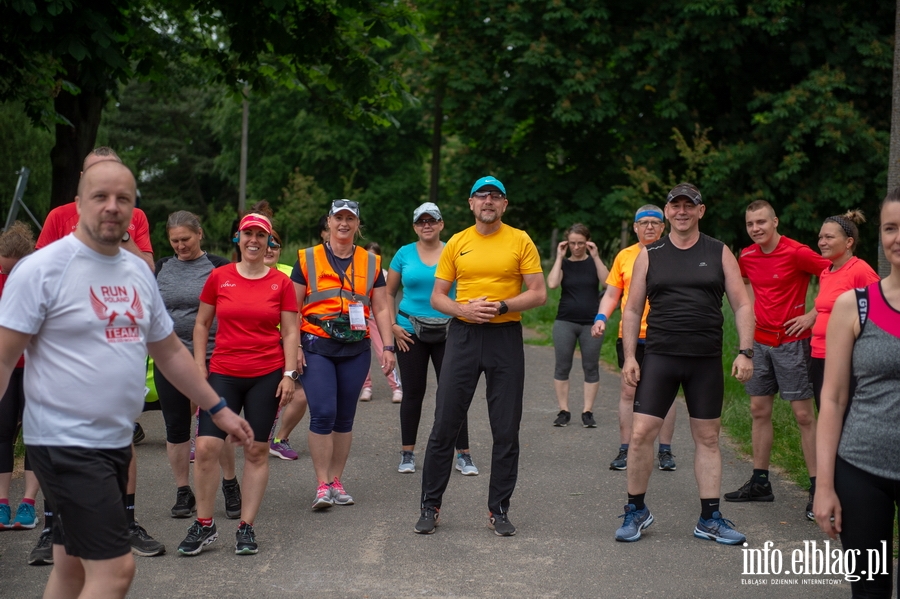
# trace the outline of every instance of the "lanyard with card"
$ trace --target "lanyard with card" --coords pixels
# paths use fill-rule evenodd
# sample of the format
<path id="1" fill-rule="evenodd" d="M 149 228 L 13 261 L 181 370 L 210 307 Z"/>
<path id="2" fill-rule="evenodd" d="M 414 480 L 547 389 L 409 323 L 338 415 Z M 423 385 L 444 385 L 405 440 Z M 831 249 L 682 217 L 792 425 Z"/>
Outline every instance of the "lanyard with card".
<path id="1" fill-rule="evenodd" d="M 349 305 L 349 312 L 350 326 L 351 330 L 366 330 L 367 326 L 363 304 L 360 302 L 351 302 Z"/>

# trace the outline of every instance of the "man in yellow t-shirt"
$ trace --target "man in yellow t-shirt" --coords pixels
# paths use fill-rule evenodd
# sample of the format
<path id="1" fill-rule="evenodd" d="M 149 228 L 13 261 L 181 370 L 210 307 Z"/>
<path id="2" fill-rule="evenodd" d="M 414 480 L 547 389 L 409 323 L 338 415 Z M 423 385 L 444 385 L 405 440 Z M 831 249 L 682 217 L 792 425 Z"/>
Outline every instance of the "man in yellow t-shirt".
<path id="1" fill-rule="evenodd" d="M 452 317 L 436 399 L 435 420 L 426 451 L 422 482 L 421 516 L 415 527 L 417 534 L 434 533 L 443 495 L 450 478 L 455 440 L 472 400 L 481 373 L 485 373 L 488 410 L 493 436 L 493 449 L 488 503 L 490 528 L 499 536 L 512 536 L 517 531 L 508 518 L 509 502 L 517 481 L 520 427 L 524 386 L 524 351 L 520 312 L 545 304 L 547 293 L 537 248 L 525 232 L 502 223 L 501 218 L 508 205 L 505 187 L 498 179 L 488 176 L 477 180 L 471 189 L 469 204 L 475 218 L 475 225 L 453 236 L 443 250 L 436 272 L 431 304 L 437 310 Z M 456 282 L 456 299 L 450 299 L 449 292 Z"/>
<path id="2" fill-rule="evenodd" d="M 592 332 L 593 337 L 601 337 L 605 330 L 607 320 L 621 300 L 622 311 L 627 301 L 634 262 L 643 247 L 658 240 L 662 236 L 665 226 L 663 211 L 654 205 L 645 205 L 638 209 L 635 215 L 633 227 L 639 242 L 622 250 L 616 257 L 606 282 L 607 287 L 599 306 Z M 628 449 L 632 432 L 633 406 L 635 387 L 627 385 L 623 379 L 620 386 L 619 416 L 620 444 L 617 457 L 610 463 L 610 470 L 626 470 Z M 676 467 L 671 449 L 675 423 L 675 403 L 667 414 L 660 432 L 658 458 L 659 470 L 674 471 Z M 647 317 L 650 302 L 646 302 L 642 317 L 639 340 L 636 352 L 636 357 L 640 363 L 643 357 L 643 344 L 646 337 Z M 624 354 L 622 342 L 622 326 L 620 322 L 616 347 L 620 370 L 624 363 Z"/>

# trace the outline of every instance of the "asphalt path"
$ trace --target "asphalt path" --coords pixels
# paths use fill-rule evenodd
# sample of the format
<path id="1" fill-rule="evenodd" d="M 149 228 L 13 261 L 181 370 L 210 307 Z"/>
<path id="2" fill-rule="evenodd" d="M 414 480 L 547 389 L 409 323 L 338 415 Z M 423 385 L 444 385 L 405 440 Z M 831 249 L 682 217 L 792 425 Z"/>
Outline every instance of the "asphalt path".
<path id="1" fill-rule="evenodd" d="M 656 520 L 637 543 L 619 543 L 613 540 L 626 495 L 626 473 L 607 469 L 618 448 L 617 415 L 618 373 L 601 370 L 601 391 L 594 410 L 599 428 L 587 429 L 580 425 L 582 379 L 578 359 L 571 375 L 573 423 L 561 429 L 551 426 L 557 410 L 553 387 L 553 348 L 526 346 L 527 371 L 518 483 L 509 514 L 519 533 L 515 537 L 500 538 L 486 527 L 491 440 L 482 380 L 470 412 L 471 450 L 481 475 L 467 478 L 455 472 L 444 498 L 441 523 L 434 535 L 417 535 L 412 531 L 419 514 L 420 474 L 399 474 L 399 415 L 384 378 L 376 375 L 374 400 L 359 405 L 352 453 L 343 480 L 357 504 L 314 513 L 310 508 L 316 483 L 305 441 L 306 419 L 292 437 L 301 458 L 293 462 L 271 458 L 270 484 L 255 526 L 261 551 L 254 557 L 233 554 L 235 521 L 225 520 L 222 494 L 217 498 L 216 519 L 221 538 L 196 558 L 181 557 L 175 551 L 191 521 L 169 517 L 176 491 L 165 455 L 164 429 L 160 412 L 146 412 L 140 420 L 148 437 L 138 448 L 137 518 L 150 534 L 167 544 L 167 554 L 152 558 L 136 557 L 137 573 L 128 597 L 154 599 L 197 596 L 230 598 L 333 597 L 664 597 L 668 598 L 759 597 L 824 598 L 850 596 L 850 585 L 840 576 L 790 573 L 803 564 L 803 546 L 823 548 L 825 537 L 804 515 L 806 493 L 776 473 L 772 477 L 776 498 L 773 503 L 723 503 L 722 511 L 748 538 L 748 547 L 726 546 L 692 537 L 700 509 L 692 465 L 694 453 L 684 403 L 680 400 L 674 445 L 678 471 L 653 473 L 646 499 Z M 26 566 L 26 557 L 40 533 L 36 531 L 0 533 L 0 598 L 40 597 L 51 567 Z M 747 479 L 752 466 L 723 440 L 723 492 L 736 489 Z M 416 447 L 420 468 L 433 414 L 434 386 L 431 382 Z M 771 541 L 765 560 L 779 575 L 748 571 L 749 550 L 761 549 Z M 13 500 L 22 496 L 21 476 L 13 482 Z"/>

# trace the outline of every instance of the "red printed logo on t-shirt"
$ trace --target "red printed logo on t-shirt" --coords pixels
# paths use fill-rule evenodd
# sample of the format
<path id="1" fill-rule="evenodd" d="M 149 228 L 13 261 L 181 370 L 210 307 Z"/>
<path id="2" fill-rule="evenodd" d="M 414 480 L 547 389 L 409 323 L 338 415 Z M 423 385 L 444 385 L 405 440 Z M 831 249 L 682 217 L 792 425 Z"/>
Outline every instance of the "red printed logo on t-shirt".
<path id="1" fill-rule="evenodd" d="M 126 286 L 99 286 L 99 295 L 93 287 L 90 288 L 90 304 L 99 320 L 106 321 L 105 332 L 107 343 L 140 342 L 140 332 L 137 321 L 144 318 L 144 309 L 136 288 L 132 288 L 134 294 L 130 295 Z"/>

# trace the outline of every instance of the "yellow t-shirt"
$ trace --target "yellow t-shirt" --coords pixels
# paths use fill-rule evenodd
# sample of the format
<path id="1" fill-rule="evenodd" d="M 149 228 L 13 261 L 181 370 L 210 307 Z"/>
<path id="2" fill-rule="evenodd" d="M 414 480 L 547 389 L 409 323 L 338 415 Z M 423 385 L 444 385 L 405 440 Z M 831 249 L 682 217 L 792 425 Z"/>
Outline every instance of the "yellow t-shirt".
<path id="1" fill-rule="evenodd" d="M 615 259 L 611 270 L 605 284 L 622 289 L 621 305 L 621 309 L 623 313 L 628 297 L 634 264 L 643 246 L 640 242 L 633 245 L 619 252 Z M 645 306 L 642 317 L 639 338 L 646 339 L 647 317 L 650 308 L 649 302 L 645 302 Z M 620 319 L 618 336 L 622 337 L 622 319 Z"/>
<path id="2" fill-rule="evenodd" d="M 502 301 L 517 296 L 522 292 L 523 275 L 543 273 L 537 248 L 526 232 L 503 224 L 498 231 L 486 236 L 479 234 L 474 225 L 454 235 L 447 243 L 441 255 L 435 274 L 436 278 L 451 282 L 456 281 L 456 302 L 465 303 L 472 299 L 486 296 L 487 301 Z M 521 321 L 521 312 L 510 312 L 495 317 L 489 322 L 498 323 Z"/>

